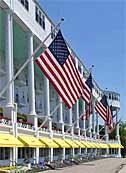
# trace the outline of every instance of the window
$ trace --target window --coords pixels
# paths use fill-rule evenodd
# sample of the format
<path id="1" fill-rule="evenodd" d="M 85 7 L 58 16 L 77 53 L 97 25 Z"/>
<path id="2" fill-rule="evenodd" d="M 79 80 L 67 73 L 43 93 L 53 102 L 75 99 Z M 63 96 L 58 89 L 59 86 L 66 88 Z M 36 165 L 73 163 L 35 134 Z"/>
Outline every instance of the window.
<path id="1" fill-rule="evenodd" d="M 55 33 L 54 28 L 51 24 L 51 38 L 54 39 L 55 37 Z"/>
<path id="2" fill-rule="evenodd" d="M 47 148 L 42 149 L 44 148 L 40 148 L 39 152 L 39 156 L 42 157 L 47 157 L 49 154 L 49 149 Z"/>
<path id="3" fill-rule="evenodd" d="M 45 17 L 41 10 L 39 10 L 39 9 L 36 5 L 35 10 L 35 19 L 37 22 L 37 24 L 38 22 L 40 26 L 45 30 Z"/>
<path id="4" fill-rule="evenodd" d="M 109 94 L 109 99 L 111 99 L 111 94 Z"/>
<path id="5" fill-rule="evenodd" d="M 16 92 L 15 97 L 15 102 L 18 103 L 19 101 L 18 88 L 16 88 L 15 94 Z"/>
<path id="6" fill-rule="evenodd" d="M 24 6 L 27 11 L 29 11 L 29 1 L 27 0 L 19 0 L 23 6 Z"/>
<path id="7" fill-rule="evenodd" d="M 35 11 L 35 16 L 36 18 L 35 19 L 38 23 L 38 8 L 36 6 Z"/>
<path id="8" fill-rule="evenodd" d="M 6 160 L 10 159 L 10 149 L 8 148 L 0 147 L 0 160 Z"/>

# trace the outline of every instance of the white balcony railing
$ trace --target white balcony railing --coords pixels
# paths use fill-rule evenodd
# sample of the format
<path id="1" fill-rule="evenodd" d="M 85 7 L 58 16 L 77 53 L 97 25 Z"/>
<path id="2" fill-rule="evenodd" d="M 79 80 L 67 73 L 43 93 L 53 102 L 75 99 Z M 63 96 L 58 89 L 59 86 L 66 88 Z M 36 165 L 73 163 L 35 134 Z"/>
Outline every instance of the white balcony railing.
<path id="1" fill-rule="evenodd" d="M 0 125 L 7 126 L 12 126 L 12 121 L 8 119 L 1 118 L 0 121 Z"/>

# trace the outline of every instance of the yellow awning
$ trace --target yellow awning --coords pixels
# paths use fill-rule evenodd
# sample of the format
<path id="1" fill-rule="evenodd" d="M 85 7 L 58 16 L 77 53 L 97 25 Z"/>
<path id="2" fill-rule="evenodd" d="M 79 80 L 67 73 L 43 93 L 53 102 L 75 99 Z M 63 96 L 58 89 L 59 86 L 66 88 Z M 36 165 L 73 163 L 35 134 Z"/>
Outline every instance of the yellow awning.
<path id="1" fill-rule="evenodd" d="M 53 138 L 54 142 L 58 144 L 60 148 L 71 148 L 70 145 L 69 145 L 62 139 L 54 138 L 54 140 Z"/>
<path id="2" fill-rule="evenodd" d="M 93 148 L 85 141 L 81 141 L 82 144 L 85 145 L 86 148 Z"/>
<path id="3" fill-rule="evenodd" d="M 120 147 L 123 148 L 124 148 L 124 146 L 120 144 Z"/>
<path id="4" fill-rule="evenodd" d="M 89 148 L 97 148 L 97 146 L 92 142 L 87 142 L 91 147 Z"/>
<path id="5" fill-rule="evenodd" d="M 34 148 L 38 147 L 41 148 L 45 148 L 45 144 L 41 142 L 36 138 L 32 136 L 19 136 L 18 138 L 24 145 L 24 147 L 29 147 Z"/>
<path id="6" fill-rule="evenodd" d="M 109 148 L 122 148 L 124 147 L 120 144 L 114 143 L 109 143 L 108 146 L 109 144 Z"/>
<path id="7" fill-rule="evenodd" d="M 24 145 L 16 138 L 12 135 L 3 133 L 0 133 L 0 147 L 23 147 Z"/>
<path id="8" fill-rule="evenodd" d="M 101 148 L 101 145 L 99 143 L 93 142 L 92 143 L 95 147 L 96 148 Z"/>
<path id="9" fill-rule="evenodd" d="M 71 147 L 72 148 L 79 148 L 80 146 L 73 141 L 68 139 L 65 139 L 65 142 L 69 144 Z"/>
<path id="10" fill-rule="evenodd" d="M 102 149 L 104 149 L 109 148 L 108 144 L 102 143 L 100 143 Z"/>
<path id="11" fill-rule="evenodd" d="M 74 142 L 78 145 L 79 145 L 80 148 L 86 148 L 84 144 L 83 144 L 79 141 L 78 140 L 74 140 Z"/>
<path id="12" fill-rule="evenodd" d="M 59 145 L 55 143 L 52 139 L 45 137 L 41 137 L 43 138 L 38 139 L 45 144 L 47 148 L 59 148 Z"/>

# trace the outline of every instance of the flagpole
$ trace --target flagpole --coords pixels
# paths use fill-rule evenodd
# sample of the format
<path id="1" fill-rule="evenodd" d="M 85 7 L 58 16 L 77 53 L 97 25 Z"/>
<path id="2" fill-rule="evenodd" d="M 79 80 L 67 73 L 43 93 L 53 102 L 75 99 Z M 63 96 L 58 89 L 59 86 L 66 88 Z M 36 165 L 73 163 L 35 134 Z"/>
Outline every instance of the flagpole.
<path id="1" fill-rule="evenodd" d="M 12 78 L 9 82 L 8 80 L 8 82 L 0 93 L 0 97 L 5 93 L 9 86 L 17 77 L 23 70 L 27 65 L 30 61 L 32 57 L 36 56 L 35 55 L 41 47 L 42 47 L 49 37 L 55 30 L 59 28 L 61 24 L 64 20 L 64 18 L 61 18 L 59 22 L 54 28 L 52 31 L 53 32 L 50 32 L 47 36 L 39 45 L 34 51 L 32 55 L 29 57 L 28 58 L 25 62 L 16 73 Z"/>

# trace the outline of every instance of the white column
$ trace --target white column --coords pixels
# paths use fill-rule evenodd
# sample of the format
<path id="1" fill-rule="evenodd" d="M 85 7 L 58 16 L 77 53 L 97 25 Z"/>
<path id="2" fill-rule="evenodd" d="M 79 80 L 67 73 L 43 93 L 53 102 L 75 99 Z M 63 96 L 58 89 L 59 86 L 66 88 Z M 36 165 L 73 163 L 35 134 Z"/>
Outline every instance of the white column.
<path id="1" fill-rule="evenodd" d="M 63 106 L 62 99 L 59 95 L 59 104 L 60 102 L 59 111 L 59 123 L 61 124 L 62 134 L 64 134 L 64 128 L 63 115 Z"/>
<path id="2" fill-rule="evenodd" d="M 96 125 L 97 137 L 99 140 L 99 116 L 97 112 L 96 113 Z"/>
<path id="3" fill-rule="evenodd" d="M 49 81 L 44 75 L 44 95 L 45 101 L 44 99 L 45 105 L 44 109 L 45 107 L 45 114 L 46 116 L 50 116 L 50 102 L 49 89 L 50 91 L 49 85 Z"/>
<path id="4" fill-rule="evenodd" d="M 75 105 L 76 107 L 76 118 L 77 122 L 76 125 L 76 129 L 78 129 L 78 134 L 80 137 L 80 133 L 79 122 L 79 101 L 78 99 Z M 75 57 L 76 67 L 78 70 L 78 59 L 76 58 Z"/>
<path id="5" fill-rule="evenodd" d="M 65 149 L 64 147 L 62 153 L 63 151 L 63 158 L 61 159 L 65 160 Z"/>
<path id="6" fill-rule="evenodd" d="M 79 101 L 77 101 L 75 107 L 76 105 L 76 117 L 77 123 L 76 124 L 76 128 L 79 129 Z"/>
<path id="7" fill-rule="evenodd" d="M 71 148 L 72 152 L 72 156 L 74 159 L 75 153 L 75 148 Z"/>
<path id="8" fill-rule="evenodd" d="M 73 108 L 69 109 L 69 123 L 71 126 L 71 134 L 73 137 L 73 131 L 74 127 L 72 125 L 72 109 Z"/>
<path id="9" fill-rule="evenodd" d="M 85 102 L 86 101 L 82 100 L 82 113 L 86 114 L 85 113 Z M 83 121 L 82 119 L 83 125 L 84 137 L 86 137 L 85 124 L 85 117 Z M 81 74 L 83 78 L 83 72 L 84 70 L 82 65 L 81 68 Z"/>
<path id="10" fill-rule="evenodd" d="M 59 123 L 63 123 L 63 108 L 62 99 L 59 95 L 59 104 L 60 102 L 59 111 Z"/>
<path id="11" fill-rule="evenodd" d="M 106 143 L 110 142 L 109 141 L 108 128 L 107 124 L 105 127 L 105 135 Z M 110 154 L 109 153 L 109 148 L 107 148 L 106 151 L 106 155 Z"/>
<path id="12" fill-rule="evenodd" d="M 35 93 L 34 78 L 34 62 L 33 57 L 32 57 L 28 65 L 28 78 L 29 94 L 29 115 L 28 117 L 29 121 L 34 121 L 34 125 L 36 129 L 37 127 L 37 118 L 35 117 L 36 113 L 35 108 Z M 33 53 L 33 33 L 29 31 L 28 34 L 28 57 L 31 57 Z"/>
<path id="13" fill-rule="evenodd" d="M 38 165 L 39 161 L 39 148 L 36 148 L 36 162 Z"/>
<path id="14" fill-rule="evenodd" d="M 50 162 L 54 161 L 53 160 L 53 148 L 50 148 Z"/>
<path id="15" fill-rule="evenodd" d="M 10 166 L 14 165 L 13 164 L 13 148 L 10 148 Z"/>
<path id="16" fill-rule="evenodd" d="M 6 82 L 10 81 L 12 79 L 13 73 L 13 17 L 10 10 L 7 10 L 6 12 L 6 16 L 5 33 L 6 33 L 5 38 L 5 49 L 6 65 Z M 5 115 L 10 118 L 13 119 L 13 109 L 14 105 L 13 107 L 14 99 L 14 83 L 12 82 L 9 86 L 6 93 L 6 102 L 5 111 Z"/>
<path id="17" fill-rule="evenodd" d="M 118 115 L 118 111 L 119 111 L 117 107 L 116 112 L 116 124 L 117 122 L 116 131 L 116 138 L 119 144 L 121 143 L 120 140 L 119 127 L 119 123 L 118 122 L 119 120 Z M 117 150 L 118 153 L 118 157 L 121 157 L 121 149 L 119 147 Z"/>
<path id="18" fill-rule="evenodd" d="M 82 102 L 82 113 L 86 114 L 85 113 L 85 101 L 82 100 L 83 104 Z M 85 131 L 86 126 L 85 125 L 85 118 L 81 121 L 83 121 L 83 130 Z"/>
<path id="19" fill-rule="evenodd" d="M 49 81 L 44 75 L 44 95 L 45 101 L 44 99 L 45 103 L 45 107 L 44 105 L 45 111 L 44 110 L 45 114 L 45 115 L 49 117 L 48 120 L 49 131 L 50 133 L 50 137 L 52 137 L 52 118 L 50 116 L 50 97 L 49 93 L 50 93 Z"/>
<path id="20" fill-rule="evenodd" d="M 92 103 L 92 112 L 93 110 L 92 114 L 92 118 L 93 132 L 93 137 L 96 138 L 96 134 L 95 129 L 96 125 L 96 121 L 95 108 L 95 100 L 93 100 Z"/>
<path id="21" fill-rule="evenodd" d="M 88 124 L 89 126 L 88 129 L 89 127 L 88 133 L 89 131 L 89 137 L 92 138 L 92 134 L 91 130 L 92 124 L 92 115 L 90 113 L 90 116 L 88 120 Z"/>

